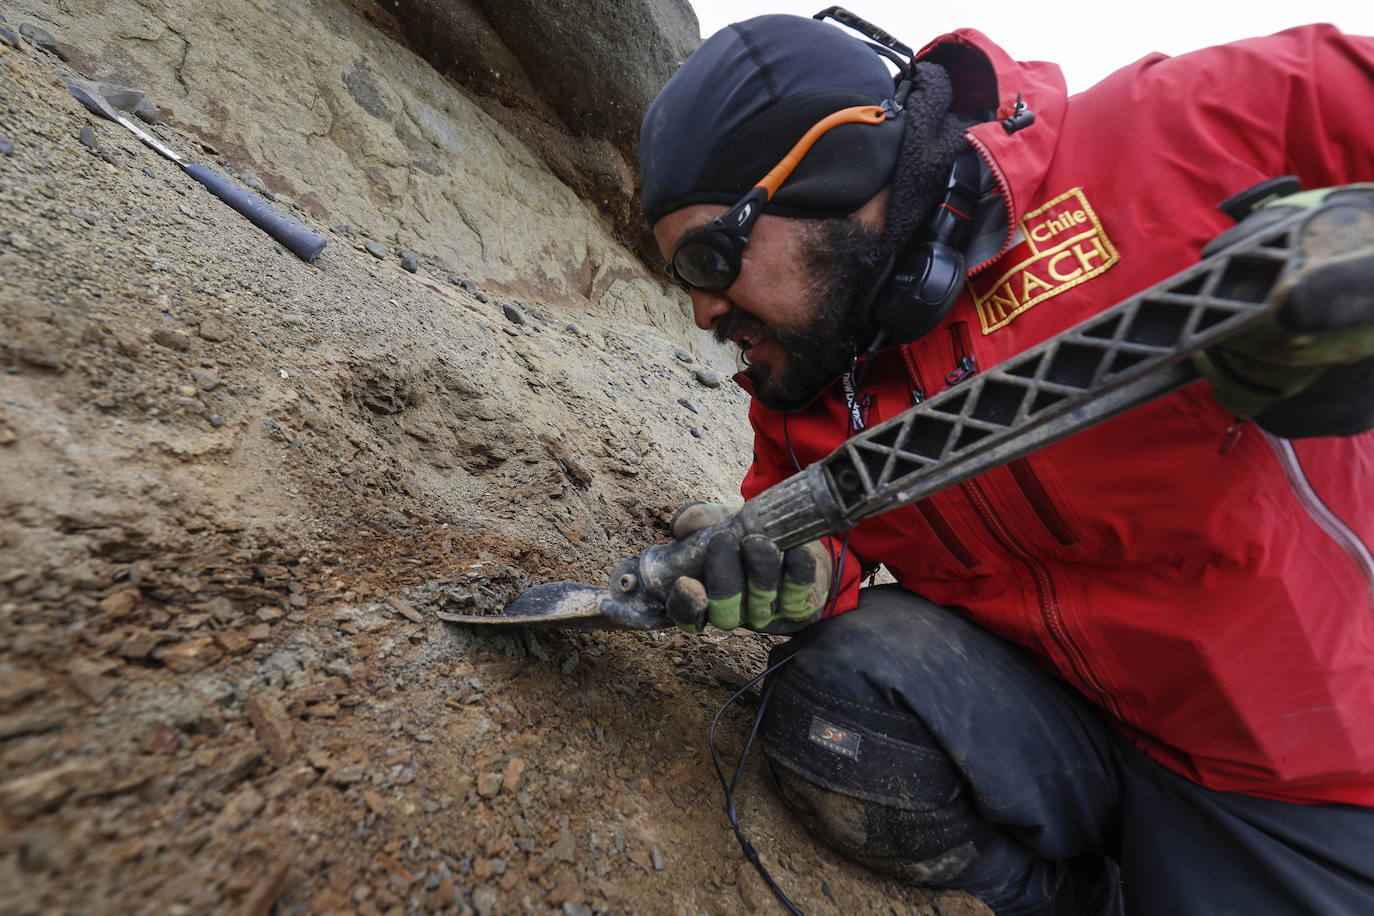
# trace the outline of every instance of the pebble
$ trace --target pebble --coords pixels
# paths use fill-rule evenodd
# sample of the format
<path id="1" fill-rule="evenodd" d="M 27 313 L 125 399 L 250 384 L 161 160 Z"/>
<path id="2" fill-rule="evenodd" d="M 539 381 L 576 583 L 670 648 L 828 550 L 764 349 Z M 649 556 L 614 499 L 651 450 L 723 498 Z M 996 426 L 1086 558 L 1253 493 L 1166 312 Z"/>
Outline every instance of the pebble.
<path id="1" fill-rule="evenodd" d="M 683 363 L 689 364 L 694 362 L 694 356 L 689 352 L 683 349 L 679 348 L 674 350 L 674 356 Z"/>
<path id="2" fill-rule="evenodd" d="M 508 320 L 517 325 L 523 325 L 527 324 L 527 320 L 523 311 L 518 306 L 508 303 L 502 305 L 503 312 Z"/>
<path id="3" fill-rule="evenodd" d="M 251 189 L 261 194 L 265 193 L 269 190 L 260 177 L 250 168 L 245 168 L 239 175 L 239 180 L 245 185 Z"/>
<path id="4" fill-rule="evenodd" d="M 574 323 L 570 323 L 565 326 L 566 331 L 576 336 L 581 336 L 585 333 L 581 327 Z"/>
<path id="5" fill-rule="evenodd" d="M 78 135 L 78 139 L 81 144 L 93 150 L 98 149 L 94 128 L 89 124 L 85 124 L 82 128 Z"/>
<path id="6" fill-rule="evenodd" d="M 418 256 L 415 252 L 403 249 L 398 252 L 403 268 L 408 271 L 414 273 L 418 272 Z"/>
<path id="7" fill-rule="evenodd" d="M 209 315 L 202 319 L 198 327 L 199 336 L 206 340 L 213 342 L 222 342 L 228 339 L 232 332 L 230 326 L 223 320 L 213 315 Z"/>
<path id="8" fill-rule="evenodd" d="M 703 437 L 703 430 L 699 427 L 693 427 L 689 430 L 692 436 L 699 439 Z"/>
<path id="9" fill-rule="evenodd" d="M 9 244 L 16 249 L 22 251 L 27 251 L 32 250 L 33 246 L 28 237 L 22 233 L 18 232 L 11 232 L 9 236 Z"/>
<path id="10" fill-rule="evenodd" d="M 145 98 L 139 103 L 135 109 L 134 114 L 137 118 L 151 125 L 159 126 L 165 123 L 159 115 L 156 107 Z"/>
<path id="11" fill-rule="evenodd" d="M 576 669 L 581 661 L 577 650 L 572 650 L 562 663 L 560 669 L 564 675 L 571 675 Z"/>
<path id="12" fill-rule="evenodd" d="M 224 425 L 224 419 L 220 414 L 214 413 L 209 417 L 209 421 L 212 427 L 218 428 Z"/>
<path id="13" fill-rule="evenodd" d="M 370 254 L 379 259 L 386 258 L 389 252 L 387 248 L 379 243 L 372 240 L 369 240 L 364 243 L 365 250 Z"/>
<path id="14" fill-rule="evenodd" d="M 198 637 L 154 650 L 153 657 L 164 663 L 168 668 L 178 673 L 190 673 L 199 670 L 219 659 L 221 652 L 211 637 Z"/>
<path id="15" fill-rule="evenodd" d="M 563 903 L 563 911 L 566 916 L 592 916 L 592 911 L 586 906 L 569 901 Z"/>
<path id="16" fill-rule="evenodd" d="M 483 798 L 493 798 L 501 791 L 503 777 L 501 772 L 488 772 L 479 775 L 477 781 L 477 791 L 479 796 Z"/>
<path id="17" fill-rule="evenodd" d="M 71 209 L 70 214 L 74 217 L 90 225 L 94 225 L 97 219 L 91 214 L 86 211 L 79 209 Z"/>
<path id="18" fill-rule="evenodd" d="M 447 279 L 452 284 L 463 288 L 466 292 L 476 295 L 479 291 L 477 286 L 473 281 L 460 277 L 459 275 L 450 273 Z"/>
<path id="19" fill-rule="evenodd" d="M 524 773 L 527 765 L 523 758 L 516 757 L 511 759 L 502 773 L 502 789 L 507 793 L 513 793 L 518 790 L 523 782 Z"/>
<path id="20" fill-rule="evenodd" d="M 472 907 L 479 916 L 489 916 L 495 912 L 498 902 L 496 892 L 489 888 L 483 887 L 472 891 Z"/>
<path id="21" fill-rule="evenodd" d="M 69 60 L 66 53 L 61 49 L 52 35 L 45 30 L 32 24 L 25 23 L 20 25 L 19 31 L 21 35 L 41 50 L 53 54 L 63 61 Z"/>
<path id="22" fill-rule="evenodd" d="M 0 134 L 0 155 L 11 156 L 13 153 L 13 141 L 8 137 Z"/>
<path id="23" fill-rule="evenodd" d="M 705 368 L 700 368 L 693 375 L 699 383 L 710 388 L 719 388 L 721 385 L 721 379 L 718 373 L 713 370 Z"/>
<path id="24" fill-rule="evenodd" d="M 701 410 L 700 406 L 690 399 L 685 398 L 681 398 L 676 402 L 694 414 L 700 414 Z"/>
<path id="25" fill-rule="evenodd" d="M 651 862 L 654 870 L 659 871 L 663 870 L 665 866 L 665 861 L 661 850 L 654 846 L 650 851 Z"/>
<path id="26" fill-rule="evenodd" d="M 151 166 L 144 166 L 141 170 L 147 177 L 151 178 L 155 178 L 157 177 L 156 173 Z"/>
<path id="27" fill-rule="evenodd" d="M 19 37 L 11 30 L 4 27 L 0 27 L 0 40 L 12 47 L 18 49 L 20 46 Z"/>
<path id="28" fill-rule="evenodd" d="M 245 704 L 244 710 L 254 728 L 259 740 L 266 747 L 269 757 L 279 766 L 285 764 L 293 753 L 295 745 L 291 724 L 280 701 L 274 696 L 264 692 L 251 697 Z"/>
<path id="29" fill-rule="evenodd" d="M 97 154 L 99 158 L 111 165 L 117 165 L 118 161 L 112 154 L 104 150 L 100 150 Z"/>
<path id="30" fill-rule="evenodd" d="M 152 338 L 155 342 L 169 349 L 184 352 L 190 350 L 192 341 L 190 335 L 181 330 L 169 328 L 160 328 L 153 333 Z"/>
<path id="31" fill-rule="evenodd" d="M 212 832 L 220 835 L 240 831 L 265 807 L 265 799 L 252 785 L 248 785 L 231 797 L 213 823 Z"/>

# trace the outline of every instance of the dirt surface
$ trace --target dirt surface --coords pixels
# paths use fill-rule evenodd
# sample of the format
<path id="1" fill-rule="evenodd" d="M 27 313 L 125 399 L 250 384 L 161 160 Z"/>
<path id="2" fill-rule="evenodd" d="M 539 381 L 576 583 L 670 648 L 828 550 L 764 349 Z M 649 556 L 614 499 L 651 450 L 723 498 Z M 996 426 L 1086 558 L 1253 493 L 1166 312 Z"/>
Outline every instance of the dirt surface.
<path id="1" fill-rule="evenodd" d="M 0 32 L 0 883 L 0 913 L 400 913 L 404 912 L 723 913 L 778 910 L 729 834 L 706 746 L 706 728 L 721 701 L 762 666 L 769 638 L 745 634 L 486 632 L 439 622 L 436 613 L 495 606 L 534 582 L 567 578 L 600 583 L 616 558 L 663 538 L 670 511 L 684 500 L 730 495 L 749 455 L 744 398 L 684 348 L 645 326 L 588 322 L 551 304 L 491 296 L 423 259 L 412 274 L 396 253 L 291 209 L 330 238 L 318 265 L 305 266 L 124 131 L 87 115 L 60 85 L 64 64 L 25 41 L 13 48 Z M 837 859 L 804 836 L 773 798 L 756 757 L 739 794 L 745 830 L 781 883 L 807 913 L 976 914 L 987 910 L 963 897 L 902 888 Z M 724 717 L 722 750 L 732 759 L 752 711 L 747 706 Z M 213 164 L 214 151 L 161 127 L 165 142 Z"/>

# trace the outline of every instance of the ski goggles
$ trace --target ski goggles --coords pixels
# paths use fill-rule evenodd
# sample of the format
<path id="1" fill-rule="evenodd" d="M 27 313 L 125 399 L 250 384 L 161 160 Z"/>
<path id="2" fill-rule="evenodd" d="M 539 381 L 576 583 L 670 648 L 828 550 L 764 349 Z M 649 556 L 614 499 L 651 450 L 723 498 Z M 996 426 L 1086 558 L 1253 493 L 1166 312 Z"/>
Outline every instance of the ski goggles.
<path id="1" fill-rule="evenodd" d="M 730 287 L 737 279 L 741 265 L 743 248 L 747 245 L 752 228 L 763 208 L 792 173 L 817 140 L 831 129 L 844 124 L 879 124 L 894 115 L 888 106 L 852 106 L 830 114 L 812 126 L 772 170 L 732 207 L 710 223 L 686 232 L 675 248 L 666 268 L 668 274 L 682 289 L 718 292 Z"/>

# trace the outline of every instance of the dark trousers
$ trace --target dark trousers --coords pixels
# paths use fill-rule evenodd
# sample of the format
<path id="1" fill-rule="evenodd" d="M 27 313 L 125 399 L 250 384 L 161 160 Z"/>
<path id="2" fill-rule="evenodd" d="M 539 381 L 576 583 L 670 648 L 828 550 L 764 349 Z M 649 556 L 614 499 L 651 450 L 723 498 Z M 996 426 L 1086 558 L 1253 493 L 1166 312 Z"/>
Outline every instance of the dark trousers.
<path id="1" fill-rule="evenodd" d="M 816 625 L 777 651 L 796 656 L 774 675 L 761 733 L 764 751 L 785 800 L 811 831 L 852 859 L 922 886 L 960 889 L 979 897 L 999 914 L 1143 914 L 1147 916 L 1374 915 L 1374 808 L 1301 805 L 1206 789 L 1157 765 L 1109 728 L 1081 696 L 1035 667 L 1018 649 L 945 609 L 893 586 L 865 589 L 858 609 Z"/>

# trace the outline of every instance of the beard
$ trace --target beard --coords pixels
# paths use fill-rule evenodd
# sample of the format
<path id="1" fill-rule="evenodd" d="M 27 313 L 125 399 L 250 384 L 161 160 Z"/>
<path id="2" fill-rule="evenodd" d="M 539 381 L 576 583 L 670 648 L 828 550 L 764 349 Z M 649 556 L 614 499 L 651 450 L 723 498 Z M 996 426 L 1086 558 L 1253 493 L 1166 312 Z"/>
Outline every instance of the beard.
<path id="1" fill-rule="evenodd" d="M 766 362 L 747 363 L 747 373 L 754 383 L 754 397 L 771 410 L 787 413 L 805 408 L 849 367 L 852 361 L 873 335 L 866 316 L 861 313 L 871 288 L 882 269 L 881 233 L 849 217 L 822 220 L 810 225 L 804 241 L 801 267 L 813 277 L 810 289 L 813 316 L 804 328 L 789 328 L 767 323 L 736 305 L 712 331 L 717 342 L 727 343 L 734 334 L 756 341 L 772 340 L 786 355 L 779 367 Z"/>

